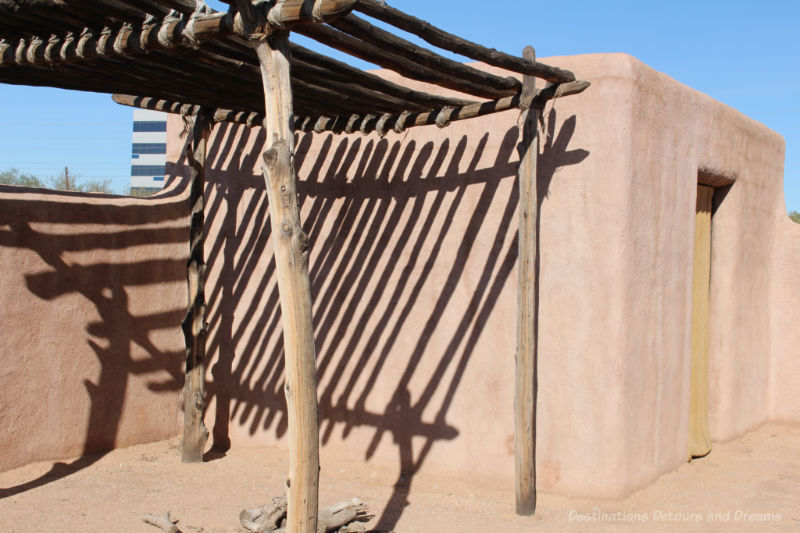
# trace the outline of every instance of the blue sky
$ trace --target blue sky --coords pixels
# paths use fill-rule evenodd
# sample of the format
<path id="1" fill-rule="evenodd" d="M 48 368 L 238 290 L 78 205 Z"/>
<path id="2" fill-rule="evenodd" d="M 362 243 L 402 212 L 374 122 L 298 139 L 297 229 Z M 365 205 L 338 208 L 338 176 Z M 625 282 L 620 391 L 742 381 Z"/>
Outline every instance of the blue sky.
<path id="1" fill-rule="evenodd" d="M 541 2 L 533 0 L 453 1 L 389 0 L 389 4 L 459 35 L 514 54 L 520 54 L 524 45 L 533 44 L 539 56 L 610 52 L 627 52 L 650 66 L 737 109 L 780 133 L 786 141 L 785 185 L 787 209 L 800 211 L 800 14 L 800 0 L 766 0 L 757 3 L 744 1 L 674 0 L 670 2 L 606 1 Z M 112 188 L 121 193 L 127 188 L 130 167 L 131 109 L 113 103 L 108 95 L 0 84 L 0 171 L 12 168 L 44 177 L 55 176 L 69 165 L 70 173 L 96 179 L 112 179 Z"/>

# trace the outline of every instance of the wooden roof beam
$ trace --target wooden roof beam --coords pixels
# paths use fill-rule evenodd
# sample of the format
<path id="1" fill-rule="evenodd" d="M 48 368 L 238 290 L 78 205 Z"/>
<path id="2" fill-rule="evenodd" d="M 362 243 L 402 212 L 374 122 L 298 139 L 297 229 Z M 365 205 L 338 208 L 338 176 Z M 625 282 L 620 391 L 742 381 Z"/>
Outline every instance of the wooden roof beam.
<path id="1" fill-rule="evenodd" d="M 215 54 L 206 52 L 203 48 L 195 51 L 179 48 L 168 51 L 160 50 L 152 51 L 148 54 L 123 57 L 114 54 L 110 33 L 99 40 L 85 41 L 73 46 L 72 52 L 82 54 L 86 61 L 57 64 L 63 77 L 68 76 L 79 78 L 91 74 L 91 79 L 104 85 L 109 92 L 120 89 L 125 83 L 149 84 L 152 94 L 162 95 L 165 89 L 171 93 L 190 88 L 188 94 L 204 97 L 204 103 L 214 100 L 212 96 L 220 91 L 216 105 L 228 106 L 238 101 L 238 108 L 257 109 L 262 105 L 263 96 L 257 88 L 260 80 L 259 68 L 244 61 L 237 65 L 235 61 L 221 62 Z M 332 81 L 323 76 L 305 76 L 310 80 L 319 79 L 328 80 L 323 86 L 311 81 L 305 82 L 299 77 L 294 79 L 298 110 L 304 113 L 324 114 L 329 113 L 337 114 L 359 112 L 365 109 L 371 109 L 376 112 L 398 112 L 404 109 L 425 110 L 436 106 L 421 106 L 403 97 L 396 97 L 366 88 L 354 83 L 345 83 Z M 24 70 L 33 67 L 35 71 L 25 70 L 24 79 L 33 79 L 36 70 L 46 75 L 50 68 L 43 57 L 57 52 L 58 48 L 47 50 L 47 43 L 35 38 L 28 46 L 14 47 L 0 45 L 0 58 L 14 68 L 20 68 L 16 58 L 18 50 Z M 99 62 L 107 64 L 103 74 L 90 70 L 99 68 Z M 214 87 L 204 88 L 208 79 L 215 80 Z M 296 74 L 302 74 L 303 67 L 298 66 Z M 183 80 L 180 85 L 174 85 L 174 79 Z M 99 49 L 103 53 L 88 54 Z M 248 79 L 252 80 L 251 84 L 241 83 Z M 180 100 L 192 100 L 187 95 Z M 330 92 L 337 89 L 342 94 Z"/>
<path id="2" fill-rule="evenodd" d="M 356 0 L 285 0 L 277 2 L 260 2 L 256 5 L 248 0 L 244 0 L 235 3 L 238 9 L 246 9 L 248 13 L 235 12 L 234 25 L 236 34 L 246 38 L 253 38 L 258 39 L 270 34 L 273 30 L 288 29 L 297 24 L 327 22 L 348 13 L 352 10 Z"/>
<path id="3" fill-rule="evenodd" d="M 98 56 L 111 55 L 128 55 L 146 52 L 150 50 L 165 50 L 181 45 L 195 46 L 202 42 L 221 38 L 235 33 L 241 36 L 247 36 L 239 13 L 209 13 L 195 12 L 187 19 L 175 12 L 158 21 L 154 17 L 147 20 L 138 29 L 129 23 L 124 23 L 118 28 L 106 27 L 99 33 L 85 27 L 78 38 L 71 31 L 62 37 L 53 35 L 46 41 L 36 36 L 21 40 L 15 45 L 0 38 L 0 66 L 16 63 L 20 65 L 31 64 L 38 65 L 92 59 Z M 328 21 L 350 10 L 356 0 L 317 0 L 313 3 L 302 0 L 287 0 L 275 5 L 261 15 L 269 28 L 284 28 L 299 23 Z"/>
<path id="4" fill-rule="evenodd" d="M 408 108 L 417 111 L 429 110 L 432 106 L 422 106 L 404 95 L 399 97 L 361 86 L 358 79 L 348 79 L 336 78 L 327 71 L 320 69 L 314 69 L 305 64 L 293 62 L 292 79 L 295 94 L 306 99 L 298 102 L 298 108 L 307 113 L 313 109 L 309 109 L 305 102 L 314 102 L 316 108 L 324 108 L 328 112 L 340 112 L 346 109 L 352 112 L 371 108 L 374 112 L 398 112 Z M 249 62 L 245 62 L 232 71 L 228 63 L 220 63 L 213 54 L 207 54 L 203 48 L 197 51 L 179 49 L 172 52 L 174 56 L 159 51 L 148 57 L 156 59 L 160 66 L 169 66 L 187 71 L 180 79 L 203 74 L 202 70 L 208 70 L 208 74 L 215 82 L 228 80 L 235 86 L 236 77 L 252 80 L 252 88 L 258 87 L 261 75 L 259 68 Z M 194 59 L 194 65 L 189 69 L 182 68 Z"/>
<path id="5" fill-rule="evenodd" d="M 59 87 L 65 89 L 97 92 L 98 84 L 103 83 L 108 92 L 130 93 L 140 91 L 147 86 L 147 81 L 139 77 L 130 77 L 126 79 L 107 80 L 99 78 L 92 70 L 77 68 L 59 82 Z M 24 73 L 16 74 L 6 77 L 10 70 L 0 69 L 0 82 L 36 86 L 52 86 L 52 71 L 38 69 L 25 69 Z M 185 101 L 187 95 L 174 92 L 175 84 L 173 78 L 171 88 L 160 84 L 150 88 L 162 98 L 177 101 Z M 192 102 L 208 106 L 231 105 L 227 103 L 221 103 L 215 94 L 192 94 Z"/>
<path id="6" fill-rule="evenodd" d="M 223 36 L 232 33 L 232 15 L 222 13 L 192 15 L 187 21 L 177 14 L 169 15 L 159 22 L 154 18 L 144 23 L 140 29 L 136 29 L 130 24 L 124 24 L 116 30 L 108 27 L 97 33 L 86 27 L 79 36 L 71 32 L 61 37 L 53 36 L 45 42 L 39 37 L 23 39 L 15 46 L 0 39 L 0 66 L 15 64 L 22 66 L 27 64 L 40 65 L 93 59 L 100 56 L 141 54 L 153 50 L 166 50 L 182 44 L 196 44 L 204 40 Z M 13 48 L 14 54 L 9 53 L 9 48 Z"/>
<path id="7" fill-rule="evenodd" d="M 388 49 L 409 60 L 435 69 L 442 72 L 446 72 L 460 79 L 468 80 L 474 83 L 486 86 L 509 95 L 518 93 L 521 89 L 521 83 L 517 78 L 499 76 L 483 71 L 457 61 L 451 60 L 375 26 L 353 14 L 349 14 L 331 22 L 330 25 L 350 35 L 381 48 Z"/>
<path id="8" fill-rule="evenodd" d="M 402 113 L 398 115 L 369 115 L 352 118 L 346 130 L 366 132 L 377 131 L 381 136 L 390 130 L 401 132 L 410 127 L 430 125 L 436 125 L 443 128 L 453 122 L 492 114 L 518 108 L 520 104 L 520 95 L 514 95 L 491 101 L 454 108 L 443 108 L 435 111 L 419 113 Z M 576 81 L 558 85 L 554 85 L 538 91 L 530 106 L 535 107 L 541 107 L 549 100 L 561 97 L 577 94 L 584 91 L 591 84 L 587 81 Z M 334 126 L 333 120 L 325 123 L 323 130 L 331 130 Z"/>
<path id="9" fill-rule="evenodd" d="M 80 33 L 85 26 L 97 30 L 106 26 L 116 26 L 128 21 L 138 27 L 150 15 L 161 17 L 166 16 L 172 8 L 188 15 L 195 10 L 195 0 L 82 0 L 78 2 L 51 1 L 41 2 L 34 0 L 26 0 L 25 5 L 13 10 L 0 8 L 0 35 L 8 39 L 30 38 L 34 35 L 62 34 L 70 31 Z"/>
<path id="10" fill-rule="evenodd" d="M 408 128 L 435 124 L 444 127 L 455 121 L 464 120 L 519 108 L 520 104 L 520 94 L 487 102 L 477 103 L 455 108 L 446 107 L 432 112 L 373 115 L 359 115 L 355 114 L 340 116 L 322 115 L 317 117 L 303 116 L 295 116 L 294 127 L 296 131 L 314 131 L 318 133 L 329 131 L 336 133 L 360 131 L 364 133 L 375 131 L 382 135 L 391 130 L 401 132 Z M 124 105 L 173 113 L 195 114 L 201 106 L 154 98 L 120 94 L 114 94 L 113 98 L 115 102 Z M 590 86 L 589 82 L 580 80 L 552 86 L 537 90 L 530 107 L 541 107 L 549 100 L 580 93 Z M 264 118 L 264 113 L 218 108 L 213 112 L 214 120 L 238 123 L 250 126 L 260 126 Z"/>
<path id="11" fill-rule="evenodd" d="M 328 76 L 338 79 L 346 79 L 366 88 L 376 90 L 390 95 L 409 100 L 429 109 L 433 109 L 445 106 L 457 106 L 468 105 L 476 102 L 466 99 L 440 96 L 412 89 L 392 82 L 371 73 L 360 70 L 347 64 L 310 50 L 294 43 L 292 50 L 294 66 L 306 68 L 318 68 Z"/>
<path id="12" fill-rule="evenodd" d="M 360 70 L 345 63 L 308 49 L 293 42 L 291 46 L 292 54 L 293 78 L 307 80 L 314 84 L 316 80 L 323 79 L 327 82 L 339 82 L 380 92 L 391 97 L 399 98 L 428 110 L 435 109 L 446 106 L 460 106 L 475 103 L 474 100 L 436 95 L 421 91 L 417 91 L 390 81 L 371 73 Z M 252 48 L 233 34 L 226 39 L 203 43 L 201 50 L 209 56 L 222 56 L 229 61 L 236 61 L 251 66 L 258 67 L 257 59 L 252 55 Z"/>
<path id="13" fill-rule="evenodd" d="M 522 74 L 534 76 L 555 83 L 573 82 L 576 78 L 572 72 L 510 55 L 500 51 L 477 44 L 444 31 L 426 22 L 376 0 L 357 0 L 354 9 L 419 37 L 434 46 L 494 66 Z"/>
<path id="14" fill-rule="evenodd" d="M 515 90 L 496 90 L 485 84 L 475 83 L 453 75 L 448 72 L 416 63 L 391 50 L 363 41 L 326 25 L 299 25 L 294 28 L 296 32 L 307 36 L 329 46 L 369 62 L 394 71 L 408 78 L 444 87 L 464 93 L 488 99 L 493 99 L 514 94 Z"/>
<path id="15" fill-rule="evenodd" d="M 369 87 L 370 76 L 355 68 L 353 73 L 345 76 L 300 60 L 293 58 L 292 81 L 297 96 L 308 96 L 308 101 L 316 102 L 318 107 L 324 107 L 329 112 L 348 108 L 352 111 L 370 109 L 374 112 L 399 112 L 406 109 L 417 111 L 429 110 L 448 105 L 461 105 L 472 102 L 459 99 L 452 99 L 437 97 L 408 89 L 402 91 L 402 87 L 386 82 L 382 84 L 374 83 L 380 88 L 376 89 Z M 252 79 L 254 86 L 260 82 L 260 68 L 253 64 L 254 58 L 248 55 L 236 55 L 241 63 L 232 69 L 233 63 L 229 57 L 221 58 L 204 47 L 196 51 L 179 49 L 172 52 L 176 57 L 189 61 L 194 60 L 195 66 L 199 68 L 207 66 L 219 70 L 222 77 L 235 76 L 244 76 Z M 163 57 L 160 62 L 170 62 L 175 60 L 161 51 L 149 57 Z M 310 111 L 304 103 L 298 102 L 304 113 Z M 313 57 L 313 53 L 309 53 L 306 58 Z M 216 75 L 210 79 L 218 79 Z"/>
<path id="16" fill-rule="evenodd" d="M 410 101 L 394 97 L 375 91 L 351 84 L 343 83 L 324 78 L 315 79 L 311 76 L 293 77 L 292 81 L 295 91 L 306 90 L 313 92 L 325 102 L 337 102 L 341 104 L 348 104 L 354 106 L 354 111 L 361 110 L 367 110 L 385 112 L 394 112 L 405 109 L 413 109 L 419 111 L 426 109 Z M 293 65 L 293 74 L 302 73 L 302 68 L 297 68 L 297 65 Z"/>

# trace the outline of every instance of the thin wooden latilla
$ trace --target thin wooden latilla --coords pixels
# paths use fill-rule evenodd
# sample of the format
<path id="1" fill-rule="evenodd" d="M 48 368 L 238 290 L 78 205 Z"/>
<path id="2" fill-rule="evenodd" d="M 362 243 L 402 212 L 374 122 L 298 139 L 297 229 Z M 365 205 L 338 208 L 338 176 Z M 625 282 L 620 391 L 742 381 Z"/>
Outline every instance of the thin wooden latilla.
<path id="1" fill-rule="evenodd" d="M 531 105 L 535 94 L 535 77 L 524 75 L 520 105 L 523 110 L 521 117 L 522 141 L 519 147 L 520 159 L 518 174 L 519 198 L 517 343 L 515 378 L 515 458 L 516 512 L 521 515 L 530 515 L 535 512 L 536 502 L 535 458 L 536 360 L 536 285 L 537 205 L 537 160 L 539 148 L 537 117 L 539 110 Z M 523 55 L 526 60 L 535 63 L 535 51 L 531 46 L 524 48 Z"/>
<path id="2" fill-rule="evenodd" d="M 189 199 L 190 209 L 190 251 L 187 263 L 188 307 L 182 325 L 186 346 L 185 382 L 183 391 L 184 407 L 184 427 L 182 449 L 182 461 L 186 463 L 202 462 L 204 449 L 208 438 L 208 432 L 203 420 L 205 412 L 205 342 L 207 329 L 204 287 L 206 267 L 204 257 L 204 194 L 207 140 L 213 123 L 211 114 L 204 107 L 195 117 L 190 135 L 190 143 L 186 151 L 191 174 Z"/>

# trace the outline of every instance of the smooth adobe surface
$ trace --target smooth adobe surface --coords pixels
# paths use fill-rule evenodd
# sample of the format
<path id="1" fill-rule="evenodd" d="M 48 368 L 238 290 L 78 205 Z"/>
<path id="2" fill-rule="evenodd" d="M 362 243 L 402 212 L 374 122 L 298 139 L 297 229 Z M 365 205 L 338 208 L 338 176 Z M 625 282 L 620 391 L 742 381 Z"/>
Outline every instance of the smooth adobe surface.
<path id="1" fill-rule="evenodd" d="M 0 186 L 0 322 L 4 329 L 0 344 L 0 450 L 0 471 L 41 460 L 66 458 L 175 436 L 179 421 L 179 393 L 183 380 L 183 342 L 178 326 L 185 310 L 185 258 L 188 248 L 187 206 L 184 198 L 166 193 L 161 199 L 133 199 L 91 194 Z M 78 459 L 68 468 L 81 469 L 86 463 Z"/>

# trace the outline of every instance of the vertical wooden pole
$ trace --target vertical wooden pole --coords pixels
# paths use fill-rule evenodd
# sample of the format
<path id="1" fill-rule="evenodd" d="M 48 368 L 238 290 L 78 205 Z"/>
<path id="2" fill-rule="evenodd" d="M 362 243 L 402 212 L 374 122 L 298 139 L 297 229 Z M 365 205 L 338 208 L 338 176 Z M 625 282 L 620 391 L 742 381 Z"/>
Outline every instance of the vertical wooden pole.
<path id="1" fill-rule="evenodd" d="M 187 148 L 187 157 L 190 169 L 190 251 L 187 263 L 188 307 L 182 325 L 186 347 L 185 385 L 183 390 L 184 408 L 184 428 L 182 448 L 182 461 L 186 463 L 202 462 L 205 445 L 208 438 L 208 433 L 203 420 L 205 412 L 205 343 L 207 326 L 205 321 L 206 307 L 204 288 L 206 266 L 204 258 L 204 194 L 207 140 L 210 132 L 210 111 L 203 109 L 195 118 L 191 134 L 191 144 Z"/>
<path id="2" fill-rule="evenodd" d="M 522 515 L 534 514 L 536 503 L 535 480 L 535 418 L 536 396 L 536 300 L 536 275 L 535 268 L 537 236 L 537 159 L 539 148 L 537 129 L 538 110 L 529 106 L 535 95 L 535 77 L 523 76 L 522 107 L 522 142 L 520 146 L 520 160 L 518 173 L 519 195 L 517 343 L 515 385 L 515 451 L 516 513 Z M 535 50 L 531 47 L 525 47 L 522 57 L 535 62 Z"/>
<path id="3" fill-rule="evenodd" d="M 309 246 L 308 239 L 301 226 L 293 160 L 293 108 L 290 75 L 291 54 L 287 31 L 275 31 L 269 38 L 253 43 L 260 63 L 265 95 L 267 149 L 263 155 L 263 172 L 265 177 L 270 211 L 271 230 L 282 316 L 285 357 L 285 392 L 287 404 L 290 456 L 288 490 L 287 533 L 316 533 L 317 524 L 319 469 L 319 439 L 315 351 L 308 263 Z"/>

